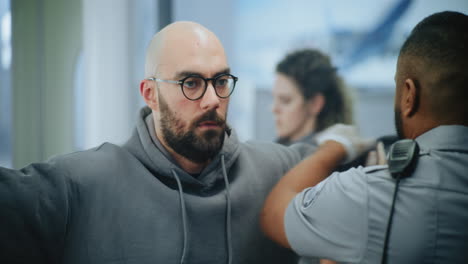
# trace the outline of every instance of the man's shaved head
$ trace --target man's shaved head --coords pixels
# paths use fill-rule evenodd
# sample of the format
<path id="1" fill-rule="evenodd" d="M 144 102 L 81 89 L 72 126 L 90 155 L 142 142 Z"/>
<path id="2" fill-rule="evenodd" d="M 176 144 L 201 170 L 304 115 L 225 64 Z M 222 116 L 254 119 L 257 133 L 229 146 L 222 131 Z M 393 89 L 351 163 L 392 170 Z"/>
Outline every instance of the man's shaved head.
<path id="1" fill-rule="evenodd" d="M 166 63 L 170 63 L 173 61 L 177 61 L 175 57 L 186 55 L 190 56 L 190 53 L 197 52 L 196 48 L 207 46 L 208 44 L 218 46 L 224 53 L 224 50 L 221 43 L 214 33 L 201 25 L 193 22 L 185 21 L 181 21 L 170 24 L 154 35 L 147 49 L 145 65 L 145 79 L 159 74 L 161 69 Z M 181 52 L 185 52 L 189 54 L 181 54 Z"/>

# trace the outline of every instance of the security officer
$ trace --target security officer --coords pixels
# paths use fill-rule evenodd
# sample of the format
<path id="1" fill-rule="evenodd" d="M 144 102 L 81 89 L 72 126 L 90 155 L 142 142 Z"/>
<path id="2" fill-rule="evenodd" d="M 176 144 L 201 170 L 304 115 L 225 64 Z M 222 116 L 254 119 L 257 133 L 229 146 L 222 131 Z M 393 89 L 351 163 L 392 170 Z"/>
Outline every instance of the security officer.
<path id="1" fill-rule="evenodd" d="M 261 221 L 264 232 L 275 241 L 305 257 L 331 259 L 339 262 L 358 263 L 466 263 L 468 256 L 468 110 L 466 103 L 468 96 L 468 16 L 455 12 L 440 12 L 427 17 L 415 27 L 401 49 L 398 60 L 396 76 L 395 117 L 398 136 L 407 140 L 397 142 L 390 151 L 388 165 L 354 168 L 342 173 L 334 173 L 327 177 L 342 160 L 363 149 L 363 144 L 350 127 L 342 126 L 333 127 L 322 134 L 318 151 L 293 169 L 275 186 L 266 201 L 262 212 Z M 398 148 L 407 143 L 411 148 Z"/>

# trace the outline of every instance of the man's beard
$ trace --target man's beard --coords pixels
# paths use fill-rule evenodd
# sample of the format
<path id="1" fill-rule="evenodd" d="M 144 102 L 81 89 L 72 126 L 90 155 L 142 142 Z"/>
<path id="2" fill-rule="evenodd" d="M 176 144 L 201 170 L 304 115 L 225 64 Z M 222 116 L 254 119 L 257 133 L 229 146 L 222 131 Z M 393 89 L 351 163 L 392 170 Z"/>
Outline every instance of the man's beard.
<path id="1" fill-rule="evenodd" d="M 399 139 L 404 139 L 403 124 L 401 116 L 401 112 L 399 109 L 395 108 L 394 115 L 395 123 L 395 127 L 397 135 Z"/>
<path id="2" fill-rule="evenodd" d="M 226 128 L 225 117 L 224 119 L 217 114 L 215 109 L 206 113 L 199 118 L 191 122 L 187 128 L 187 131 L 183 131 L 184 122 L 176 117 L 174 113 L 169 107 L 167 103 L 162 96 L 159 96 L 160 119 L 162 135 L 166 143 L 177 153 L 191 161 L 198 163 L 203 163 L 213 158 L 222 148 L 224 140 Z M 195 134 L 195 130 L 199 124 L 206 121 L 212 121 L 222 128 L 221 130 L 210 129 L 205 131 L 200 135 Z"/>

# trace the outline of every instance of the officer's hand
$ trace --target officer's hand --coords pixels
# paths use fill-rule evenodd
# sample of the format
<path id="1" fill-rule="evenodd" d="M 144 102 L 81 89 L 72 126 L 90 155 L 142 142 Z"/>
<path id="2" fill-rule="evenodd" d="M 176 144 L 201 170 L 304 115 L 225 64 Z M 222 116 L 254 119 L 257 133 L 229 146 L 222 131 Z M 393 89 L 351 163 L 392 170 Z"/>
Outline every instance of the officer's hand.
<path id="1" fill-rule="evenodd" d="M 343 163 L 347 163 L 353 160 L 359 156 L 363 153 L 374 147 L 376 143 L 375 139 L 365 139 L 360 137 L 355 126 L 340 124 L 336 124 L 319 133 L 316 137 L 316 142 L 320 145 L 329 140 L 335 141 L 343 145 L 347 153 L 347 157 Z"/>

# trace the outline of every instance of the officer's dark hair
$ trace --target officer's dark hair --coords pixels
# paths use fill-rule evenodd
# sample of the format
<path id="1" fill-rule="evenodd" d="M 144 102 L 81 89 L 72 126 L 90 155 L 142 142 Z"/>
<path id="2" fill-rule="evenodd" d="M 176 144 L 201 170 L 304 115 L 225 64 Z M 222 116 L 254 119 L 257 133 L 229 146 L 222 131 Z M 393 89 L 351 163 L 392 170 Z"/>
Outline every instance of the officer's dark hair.
<path id="1" fill-rule="evenodd" d="M 325 99 L 325 103 L 316 120 L 315 131 L 318 132 L 336 123 L 344 123 L 349 124 L 353 123 L 352 116 L 351 96 L 347 93 L 344 83 L 337 73 L 336 68 L 332 65 L 329 57 L 316 49 L 301 49 L 288 54 L 278 64 L 275 72 L 283 74 L 292 79 L 297 85 L 304 99 L 307 100 L 312 98 L 319 93 L 323 95 Z"/>
<path id="2" fill-rule="evenodd" d="M 403 62 L 404 71 L 411 77 L 411 72 L 419 72 L 416 74 L 416 81 L 427 85 L 428 95 L 425 99 L 429 100 L 431 113 L 435 118 L 443 123 L 452 124 L 468 124 L 468 107 L 466 107 L 466 101 L 468 97 L 468 16 L 459 12 L 445 11 L 428 16 L 416 25 L 400 50 L 399 60 Z"/>

